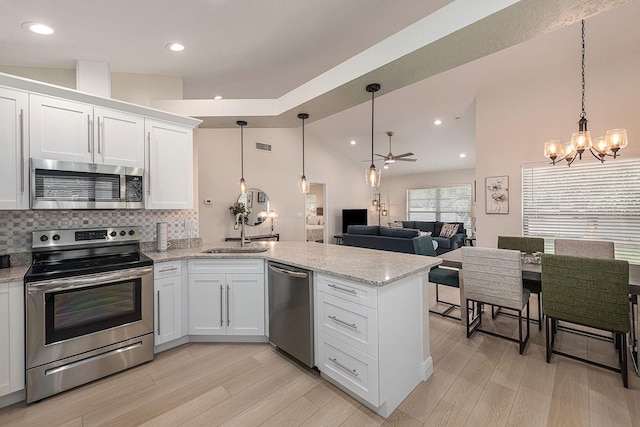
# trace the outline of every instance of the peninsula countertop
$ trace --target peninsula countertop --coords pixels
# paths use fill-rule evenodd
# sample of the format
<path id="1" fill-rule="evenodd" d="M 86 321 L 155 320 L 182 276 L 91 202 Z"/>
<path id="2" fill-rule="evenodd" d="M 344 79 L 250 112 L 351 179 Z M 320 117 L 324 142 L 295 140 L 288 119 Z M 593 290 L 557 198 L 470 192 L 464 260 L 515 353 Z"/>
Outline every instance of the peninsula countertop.
<path id="1" fill-rule="evenodd" d="M 312 242 L 252 242 L 250 246 L 265 246 L 269 248 L 266 252 L 256 253 L 202 253 L 207 249 L 216 248 L 235 247 L 240 246 L 238 242 L 223 242 L 207 243 L 187 249 L 171 249 L 161 252 L 149 251 L 143 252 L 156 262 L 168 261 L 192 258 L 204 259 L 237 258 L 258 258 L 274 261 L 317 272 L 357 281 L 374 286 L 383 286 L 409 276 L 429 270 L 443 261 L 438 258 L 425 256 Z"/>

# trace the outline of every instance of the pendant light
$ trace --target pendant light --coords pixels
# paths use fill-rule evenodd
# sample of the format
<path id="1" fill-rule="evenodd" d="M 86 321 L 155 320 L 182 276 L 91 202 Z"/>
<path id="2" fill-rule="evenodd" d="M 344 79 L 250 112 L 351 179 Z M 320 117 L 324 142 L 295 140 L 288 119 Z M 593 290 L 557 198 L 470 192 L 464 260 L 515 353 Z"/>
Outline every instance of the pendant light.
<path id="1" fill-rule="evenodd" d="M 299 113 L 297 117 L 302 120 L 302 175 L 298 182 L 299 188 L 302 193 L 306 195 L 309 191 L 310 185 L 305 175 L 305 139 L 304 126 L 305 120 L 309 118 L 309 115 L 306 113 Z"/>
<path id="2" fill-rule="evenodd" d="M 585 21 L 581 20 L 581 112 L 578 124 L 579 128 L 578 132 L 573 133 L 570 141 L 562 144 L 560 140 L 552 140 L 545 143 L 544 148 L 544 155 L 551 160 L 553 165 L 565 158 L 569 167 L 575 161 L 576 157 L 582 160 L 582 154 L 587 150 L 597 159 L 604 163 L 606 155 L 616 158 L 619 150 L 626 147 L 628 142 L 626 129 L 615 129 L 607 131 L 605 137 L 600 137 L 596 138 L 592 141 L 591 135 L 587 128 L 588 121 L 586 117 L 585 106 Z"/>
<path id="3" fill-rule="evenodd" d="M 243 169 L 244 163 L 244 153 L 243 134 L 243 130 L 247 123 L 246 121 L 237 121 L 236 123 L 241 129 L 241 178 L 239 184 L 240 188 L 240 192 L 241 194 L 245 194 L 247 190 L 247 186 L 245 181 L 244 178 L 244 172 L 243 174 L 244 168 Z"/>
<path id="4" fill-rule="evenodd" d="M 365 179 L 368 187 L 376 188 L 379 187 L 381 178 L 381 170 L 375 166 L 374 161 L 374 96 L 375 92 L 379 91 L 381 87 L 379 83 L 374 83 L 366 86 L 366 91 L 371 93 L 371 164 L 369 168 L 365 171 Z"/>

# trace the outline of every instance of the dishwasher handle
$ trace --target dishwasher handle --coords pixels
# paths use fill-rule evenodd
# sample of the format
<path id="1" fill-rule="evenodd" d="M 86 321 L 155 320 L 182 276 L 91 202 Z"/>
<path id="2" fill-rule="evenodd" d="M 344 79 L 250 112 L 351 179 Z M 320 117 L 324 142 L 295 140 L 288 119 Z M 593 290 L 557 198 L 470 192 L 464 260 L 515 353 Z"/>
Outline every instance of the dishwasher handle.
<path id="1" fill-rule="evenodd" d="M 278 273 L 284 274 L 292 277 L 306 279 L 308 276 L 308 274 L 304 272 L 294 271 L 285 269 L 278 267 L 276 267 L 270 264 L 269 267 L 272 270 Z"/>

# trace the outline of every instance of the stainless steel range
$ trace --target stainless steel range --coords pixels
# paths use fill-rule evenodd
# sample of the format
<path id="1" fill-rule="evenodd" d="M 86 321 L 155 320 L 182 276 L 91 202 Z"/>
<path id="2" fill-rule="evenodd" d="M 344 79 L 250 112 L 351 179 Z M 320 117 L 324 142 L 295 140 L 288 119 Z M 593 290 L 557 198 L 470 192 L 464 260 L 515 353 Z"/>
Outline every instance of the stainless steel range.
<path id="1" fill-rule="evenodd" d="M 33 232 L 33 264 L 25 276 L 26 326 L 26 388 L 27 404 L 153 359 L 153 261 L 139 251 L 139 227 L 110 227 L 104 228 L 55 230 Z"/>

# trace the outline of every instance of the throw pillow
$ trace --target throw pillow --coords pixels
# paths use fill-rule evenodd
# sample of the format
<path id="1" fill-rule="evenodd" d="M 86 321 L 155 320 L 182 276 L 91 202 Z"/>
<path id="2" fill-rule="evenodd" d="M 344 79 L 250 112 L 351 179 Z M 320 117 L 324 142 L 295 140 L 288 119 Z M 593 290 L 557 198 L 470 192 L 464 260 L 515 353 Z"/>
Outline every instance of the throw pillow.
<path id="1" fill-rule="evenodd" d="M 420 231 L 420 236 L 430 236 L 433 234 L 430 232 Z"/>
<path id="2" fill-rule="evenodd" d="M 439 237 L 441 237 L 450 238 L 456 234 L 459 227 L 459 224 L 450 224 L 446 223 L 442 225 L 442 226 Z"/>
<path id="3" fill-rule="evenodd" d="M 316 225 L 324 225 L 324 220 L 323 216 L 319 216 L 317 217 L 318 219 L 318 224 Z"/>
<path id="4" fill-rule="evenodd" d="M 307 224 L 310 225 L 319 225 L 319 217 L 315 216 L 310 216 L 308 219 Z"/>
<path id="5" fill-rule="evenodd" d="M 402 222 L 396 221 L 397 222 L 393 222 L 389 223 L 389 227 L 392 228 L 403 228 L 403 226 Z"/>

